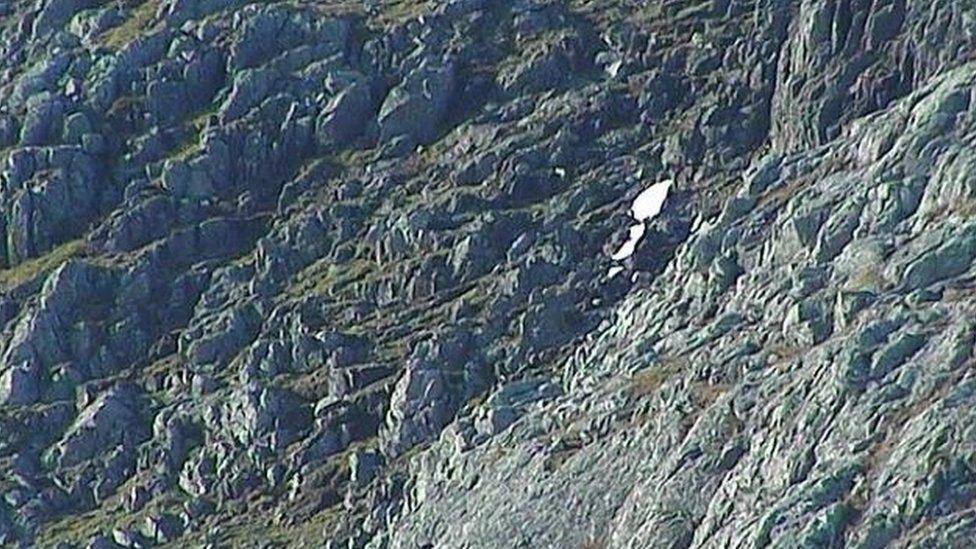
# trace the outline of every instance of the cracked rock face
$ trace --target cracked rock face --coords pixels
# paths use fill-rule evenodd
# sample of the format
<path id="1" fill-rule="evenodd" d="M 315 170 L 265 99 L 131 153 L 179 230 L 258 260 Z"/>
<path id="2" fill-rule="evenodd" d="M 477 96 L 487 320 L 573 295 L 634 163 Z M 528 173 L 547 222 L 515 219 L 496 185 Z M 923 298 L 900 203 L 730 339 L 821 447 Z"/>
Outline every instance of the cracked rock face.
<path id="1" fill-rule="evenodd" d="M 976 540 L 976 386 L 973 377 L 976 235 L 976 6 L 953 0 L 683 0 L 668 2 L 501 0 L 327 2 L 0 0 L 0 545 L 68 547 L 226 546 L 425 547 L 959 547 Z M 661 189 L 649 216 L 636 211 L 649 189 Z"/>

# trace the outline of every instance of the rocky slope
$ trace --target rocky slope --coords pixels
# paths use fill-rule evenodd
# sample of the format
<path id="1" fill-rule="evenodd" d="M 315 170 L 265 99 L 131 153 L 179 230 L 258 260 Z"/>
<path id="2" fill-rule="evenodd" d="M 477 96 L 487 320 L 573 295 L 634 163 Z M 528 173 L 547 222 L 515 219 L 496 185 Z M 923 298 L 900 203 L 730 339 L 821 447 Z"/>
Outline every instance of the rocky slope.
<path id="1" fill-rule="evenodd" d="M 646 547 L 963 547 L 976 536 L 976 380 L 973 375 L 976 301 L 976 5 L 955 0 L 408 0 L 250 2 L 243 0 L 0 0 L 0 543 L 11 546 Z M 633 229 L 632 201 L 655 183 L 670 189 L 662 211 Z M 632 255 L 616 254 L 631 234 L 641 236 Z"/>

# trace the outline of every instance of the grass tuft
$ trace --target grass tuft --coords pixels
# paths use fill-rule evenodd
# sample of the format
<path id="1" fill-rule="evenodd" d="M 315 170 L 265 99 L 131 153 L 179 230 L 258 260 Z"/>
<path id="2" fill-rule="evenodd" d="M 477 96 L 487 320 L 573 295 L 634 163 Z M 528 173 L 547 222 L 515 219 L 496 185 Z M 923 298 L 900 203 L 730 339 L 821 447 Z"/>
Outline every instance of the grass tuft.
<path id="1" fill-rule="evenodd" d="M 156 13 L 159 4 L 153 0 L 147 0 L 131 8 L 129 17 L 118 26 L 108 29 L 100 38 L 100 42 L 105 46 L 116 50 L 124 48 L 136 40 L 140 36 L 145 34 Z"/>
<path id="2" fill-rule="evenodd" d="M 864 267 L 845 284 L 846 288 L 851 290 L 866 291 L 880 291 L 888 286 L 888 282 L 877 267 L 872 265 Z"/>
<path id="3" fill-rule="evenodd" d="M 70 258 L 80 254 L 85 248 L 84 239 L 77 239 L 60 245 L 42 256 L 25 261 L 11 268 L 0 270 L 0 289 L 8 290 L 34 279 L 40 275 L 52 271 Z"/>
<path id="4" fill-rule="evenodd" d="M 664 382 L 668 380 L 671 376 L 690 367 L 688 359 L 684 357 L 667 357 L 661 359 L 655 364 L 637 372 L 633 376 L 631 381 L 632 385 L 632 393 L 635 398 L 642 398 L 652 394 L 658 390 Z"/>

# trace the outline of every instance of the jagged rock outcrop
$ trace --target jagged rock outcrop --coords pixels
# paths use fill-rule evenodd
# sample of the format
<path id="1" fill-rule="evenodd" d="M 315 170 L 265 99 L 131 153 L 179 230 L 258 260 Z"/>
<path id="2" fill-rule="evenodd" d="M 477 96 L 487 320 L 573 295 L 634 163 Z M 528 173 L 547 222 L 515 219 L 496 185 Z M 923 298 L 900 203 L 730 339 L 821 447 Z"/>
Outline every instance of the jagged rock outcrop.
<path id="1" fill-rule="evenodd" d="M 668 2 L 493 0 L 325 2 L 0 0 L 0 494 L 0 545 L 104 547 L 185 546 L 486 547 L 962 546 L 974 538 L 973 300 L 976 39 L 970 29 L 976 7 L 953 0 L 679 0 Z M 655 183 L 668 188 L 661 210 L 632 229 L 632 201 Z"/>

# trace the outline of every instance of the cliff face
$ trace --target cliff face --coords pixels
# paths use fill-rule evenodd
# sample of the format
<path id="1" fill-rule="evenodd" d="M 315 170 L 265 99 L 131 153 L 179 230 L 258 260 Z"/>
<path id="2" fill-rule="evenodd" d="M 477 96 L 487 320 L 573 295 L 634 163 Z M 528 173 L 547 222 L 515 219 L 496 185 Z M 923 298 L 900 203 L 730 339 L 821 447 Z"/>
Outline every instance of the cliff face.
<path id="1" fill-rule="evenodd" d="M 246 546 L 415 547 L 948 547 L 976 540 L 976 380 L 973 376 L 976 300 L 976 4 L 955 0 L 619 0 L 513 1 L 0 0 L 0 494 L 0 543 L 15 546 Z"/>

